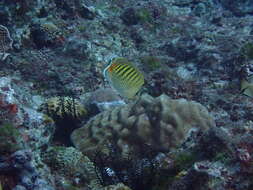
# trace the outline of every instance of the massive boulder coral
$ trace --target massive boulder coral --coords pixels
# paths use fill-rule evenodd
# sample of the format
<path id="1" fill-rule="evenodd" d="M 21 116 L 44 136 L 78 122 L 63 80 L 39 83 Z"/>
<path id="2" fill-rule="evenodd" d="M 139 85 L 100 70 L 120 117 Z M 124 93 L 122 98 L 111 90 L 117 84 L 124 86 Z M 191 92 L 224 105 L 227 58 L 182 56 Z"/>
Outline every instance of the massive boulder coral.
<path id="1" fill-rule="evenodd" d="M 212 118 L 205 107 L 198 103 L 193 101 L 188 101 L 184 99 L 180 99 L 174 100 L 165 95 L 154 98 L 148 95 L 143 95 L 137 102 L 105 111 L 92 118 L 89 122 L 82 127 L 74 131 L 71 136 L 72 141 L 75 146 L 86 155 L 91 156 L 97 148 L 105 152 L 107 152 L 106 144 L 111 143 L 115 144 L 123 154 L 128 154 L 129 152 L 140 151 L 143 147 L 143 145 L 148 144 L 154 149 L 165 150 L 176 147 L 182 143 L 190 130 L 194 127 L 205 131 L 211 127 L 215 126 L 214 120 Z"/>

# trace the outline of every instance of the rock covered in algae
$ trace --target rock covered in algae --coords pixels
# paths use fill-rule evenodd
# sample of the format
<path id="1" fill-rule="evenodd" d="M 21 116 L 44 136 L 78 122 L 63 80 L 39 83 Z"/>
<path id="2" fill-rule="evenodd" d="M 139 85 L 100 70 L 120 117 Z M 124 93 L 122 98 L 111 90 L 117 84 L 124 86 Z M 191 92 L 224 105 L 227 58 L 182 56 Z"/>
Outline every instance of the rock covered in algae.
<path id="1" fill-rule="evenodd" d="M 91 156 L 97 148 L 107 153 L 108 149 L 104 145 L 111 142 L 115 143 L 123 154 L 141 150 L 143 144 L 149 144 L 152 148 L 166 150 L 177 147 L 179 145 L 184 141 L 190 129 L 197 128 L 204 131 L 211 127 L 215 126 L 214 120 L 212 118 L 205 107 L 198 103 L 193 101 L 188 101 L 184 99 L 180 99 L 174 100 L 165 95 L 154 98 L 148 95 L 143 95 L 138 102 L 115 108 L 101 113 L 94 117 L 86 124 L 82 127 L 73 131 L 71 138 L 74 145 L 86 155 Z"/>
<path id="2" fill-rule="evenodd" d="M 130 188 L 121 183 L 119 183 L 119 184 L 107 186 L 103 189 L 105 190 L 132 190 Z"/>
<path id="3" fill-rule="evenodd" d="M 21 134 L 18 129 L 14 126 L 10 124 L 6 123 L 7 124 L 0 124 L 0 154 L 2 155 L 5 153 L 12 153 L 22 148 L 22 138 Z"/>

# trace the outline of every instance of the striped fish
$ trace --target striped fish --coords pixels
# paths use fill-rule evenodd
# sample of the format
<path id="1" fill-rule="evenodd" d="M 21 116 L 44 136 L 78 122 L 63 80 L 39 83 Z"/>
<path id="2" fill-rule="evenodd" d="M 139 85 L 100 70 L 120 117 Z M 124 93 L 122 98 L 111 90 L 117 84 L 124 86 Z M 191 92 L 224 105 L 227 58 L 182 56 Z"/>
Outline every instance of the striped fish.
<path id="1" fill-rule="evenodd" d="M 144 83 L 144 77 L 138 69 L 130 62 L 127 59 L 123 58 L 115 58 L 104 70 L 104 76 L 109 82 L 112 87 L 122 96 L 129 99 L 132 99 L 141 88 Z"/>

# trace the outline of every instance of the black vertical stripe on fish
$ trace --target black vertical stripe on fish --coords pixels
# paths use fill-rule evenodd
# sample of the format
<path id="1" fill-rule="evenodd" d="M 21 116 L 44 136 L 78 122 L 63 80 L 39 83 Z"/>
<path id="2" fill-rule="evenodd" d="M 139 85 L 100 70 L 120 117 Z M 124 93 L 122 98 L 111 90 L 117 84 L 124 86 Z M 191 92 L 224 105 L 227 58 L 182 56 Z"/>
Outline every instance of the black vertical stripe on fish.
<path id="1" fill-rule="evenodd" d="M 138 76 L 138 74 L 135 70 L 133 73 L 132 72 L 128 79 L 128 80 L 131 84 L 131 80 L 132 82 L 134 78 Z"/>
<path id="2" fill-rule="evenodd" d="M 124 66 L 121 70 L 121 71 L 117 73 L 120 77 L 122 77 L 124 72 L 132 67 L 129 67 L 131 66 L 125 65 Z"/>
<path id="3" fill-rule="evenodd" d="M 136 85 L 138 84 L 138 82 L 141 78 L 138 74 L 137 77 L 134 78 L 131 82 L 131 84 Z"/>
<path id="4" fill-rule="evenodd" d="M 114 68 L 112 72 L 115 71 L 116 74 L 118 74 L 124 66 L 125 65 L 118 65 L 120 66 L 116 66 L 116 68 Z"/>
<path id="5" fill-rule="evenodd" d="M 122 80 L 128 80 L 127 77 L 128 76 L 133 72 L 135 71 L 135 68 L 131 67 L 129 68 L 131 69 L 129 69 L 125 72 L 124 73 L 122 76 Z"/>

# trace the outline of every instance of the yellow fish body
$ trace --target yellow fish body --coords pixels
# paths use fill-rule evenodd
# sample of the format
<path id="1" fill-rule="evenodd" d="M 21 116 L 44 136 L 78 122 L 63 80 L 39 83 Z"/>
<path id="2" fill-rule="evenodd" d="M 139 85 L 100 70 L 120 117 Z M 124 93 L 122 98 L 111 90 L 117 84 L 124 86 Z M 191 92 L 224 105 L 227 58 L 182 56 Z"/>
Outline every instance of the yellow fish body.
<path id="1" fill-rule="evenodd" d="M 144 77 L 140 71 L 130 62 L 127 59 L 123 58 L 115 58 L 104 70 L 104 76 L 109 82 L 112 87 L 122 96 L 126 98 L 130 99 L 134 98 L 138 91 L 140 90 L 144 83 Z"/>

